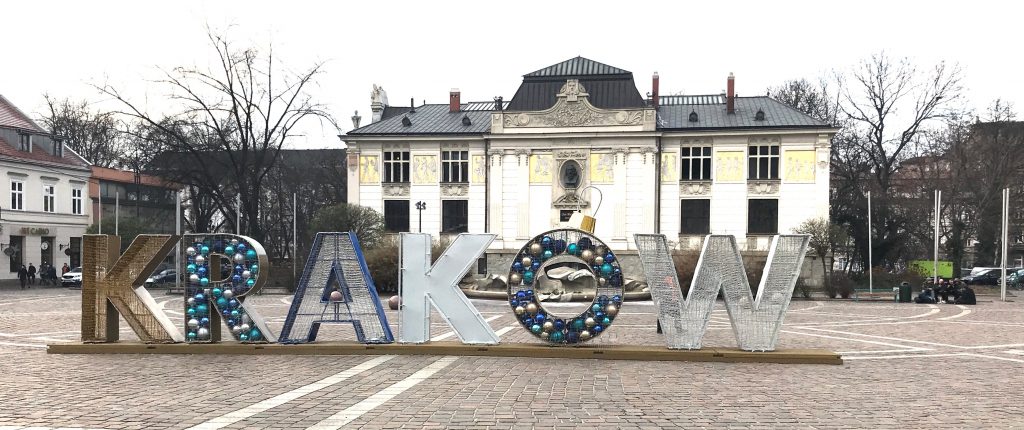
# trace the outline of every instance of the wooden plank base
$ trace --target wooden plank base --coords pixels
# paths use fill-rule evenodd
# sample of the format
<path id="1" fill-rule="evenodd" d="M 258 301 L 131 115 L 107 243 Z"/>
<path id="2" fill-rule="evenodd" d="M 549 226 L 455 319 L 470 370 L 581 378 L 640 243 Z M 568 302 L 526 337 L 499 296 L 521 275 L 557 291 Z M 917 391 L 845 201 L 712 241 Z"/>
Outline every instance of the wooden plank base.
<path id="1" fill-rule="evenodd" d="M 688 361 L 744 363 L 819 364 L 842 365 L 843 361 L 840 355 L 831 351 L 812 349 L 795 349 L 766 352 L 752 352 L 731 348 L 707 348 L 699 350 L 672 350 L 656 346 L 622 345 L 591 345 L 572 347 L 555 347 L 538 344 L 467 345 L 457 342 L 432 342 L 424 344 L 389 344 L 369 345 L 345 342 L 327 342 L 291 345 L 277 344 L 244 344 L 232 342 L 199 344 L 149 344 L 138 342 L 118 342 L 114 343 L 65 343 L 48 345 L 47 352 L 51 354 L 206 354 L 269 355 L 430 355 L 585 359 L 650 361 Z"/>

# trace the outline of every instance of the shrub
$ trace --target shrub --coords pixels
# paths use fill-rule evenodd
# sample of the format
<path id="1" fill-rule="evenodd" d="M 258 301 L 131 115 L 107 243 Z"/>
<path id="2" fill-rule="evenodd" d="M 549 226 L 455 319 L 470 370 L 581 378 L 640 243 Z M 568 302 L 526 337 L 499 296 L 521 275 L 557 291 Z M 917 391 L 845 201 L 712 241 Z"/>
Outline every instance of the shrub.
<path id="1" fill-rule="evenodd" d="M 801 277 L 797 279 L 795 288 L 793 293 L 795 297 L 798 293 L 802 298 L 807 299 L 811 298 L 811 289 L 805 282 L 804 278 Z"/>
<path id="2" fill-rule="evenodd" d="M 399 241 L 397 236 L 383 238 L 376 247 L 364 250 L 364 255 L 370 274 L 378 291 L 384 293 L 397 293 L 399 286 Z M 433 243 L 431 250 L 431 259 L 434 263 L 440 255 L 448 246 L 448 241 L 442 240 Z"/>

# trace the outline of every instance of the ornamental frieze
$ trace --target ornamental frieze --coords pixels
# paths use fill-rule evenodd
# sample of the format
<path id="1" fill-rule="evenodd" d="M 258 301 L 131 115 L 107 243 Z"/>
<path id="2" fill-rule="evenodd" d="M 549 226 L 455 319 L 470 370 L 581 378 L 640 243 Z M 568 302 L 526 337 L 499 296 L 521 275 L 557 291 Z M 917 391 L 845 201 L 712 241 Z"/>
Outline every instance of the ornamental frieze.
<path id="1" fill-rule="evenodd" d="M 534 112 L 512 113 L 503 113 L 503 126 L 510 128 L 533 127 L 575 127 L 598 126 L 642 126 L 649 124 L 652 131 L 654 126 L 654 115 L 653 110 L 635 109 L 611 110 L 601 109 L 590 104 L 585 88 L 576 79 L 569 79 L 557 95 L 557 100 L 554 106 L 546 110 Z"/>

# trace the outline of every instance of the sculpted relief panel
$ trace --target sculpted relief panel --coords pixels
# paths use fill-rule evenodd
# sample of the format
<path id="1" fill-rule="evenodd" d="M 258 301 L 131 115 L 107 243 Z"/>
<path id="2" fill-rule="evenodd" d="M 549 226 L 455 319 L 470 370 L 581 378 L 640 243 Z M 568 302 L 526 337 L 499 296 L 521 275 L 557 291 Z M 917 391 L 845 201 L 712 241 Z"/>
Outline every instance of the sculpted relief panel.
<path id="1" fill-rule="evenodd" d="M 503 126 L 511 128 L 520 127 L 570 127 L 593 126 L 641 126 L 649 122 L 653 130 L 654 115 L 652 110 L 637 109 L 607 110 L 595 107 L 589 103 L 588 98 L 589 94 L 585 92 L 585 88 L 575 79 L 569 79 L 557 95 L 557 103 L 551 108 L 543 111 L 524 113 L 503 113 Z"/>
<path id="2" fill-rule="evenodd" d="M 419 184 L 430 184 L 438 182 L 437 160 L 437 156 L 433 155 L 415 155 L 413 158 L 412 170 L 413 178 L 413 182 Z"/>

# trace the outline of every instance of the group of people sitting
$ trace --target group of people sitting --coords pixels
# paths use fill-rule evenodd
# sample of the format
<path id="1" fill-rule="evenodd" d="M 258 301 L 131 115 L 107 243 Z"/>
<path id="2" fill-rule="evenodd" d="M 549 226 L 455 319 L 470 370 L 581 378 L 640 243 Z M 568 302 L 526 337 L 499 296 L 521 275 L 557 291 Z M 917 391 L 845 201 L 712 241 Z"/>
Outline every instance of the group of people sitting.
<path id="1" fill-rule="evenodd" d="M 922 290 L 913 301 L 916 303 L 928 303 L 932 304 L 941 303 L 972 305 L 976 305 L 976 298 L 974 290 L 968 285 L 958 278 L 948 281 L 944 279 L 940 279 L 938 284 L 934 284 L 931 279 L 926 280 Z"/>

